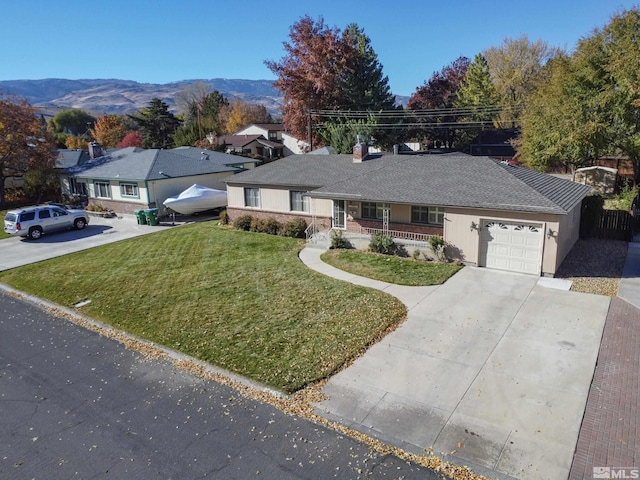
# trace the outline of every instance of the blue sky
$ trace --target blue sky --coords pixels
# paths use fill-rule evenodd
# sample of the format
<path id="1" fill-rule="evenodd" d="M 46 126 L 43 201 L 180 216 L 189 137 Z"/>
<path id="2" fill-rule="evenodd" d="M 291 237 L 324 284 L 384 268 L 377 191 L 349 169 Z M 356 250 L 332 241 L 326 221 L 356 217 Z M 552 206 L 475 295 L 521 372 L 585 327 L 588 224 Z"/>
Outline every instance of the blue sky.
<path id="1" fill-rule="evenodd" d="M 395 94 L 410 95 L 433 74 L 460 56 L 471 57 L 487 48 L 500 45 L 505 37 L 516 38 L 526 33 L 531 40 L 543 39 L 551 45 L 573 49 L 580 38 L 588 35 L 595 28 L 604 26 L 615 12 L 634 6 L 634 2 L 619 0 L 494 0 L 490 1 L 374 0 L 267 1 L 248 0 L 107 0 L 58 2 L 54 0 L 1 0 L 0 5 L 0 80 L 56 78 L 114 78 L 153 83 L 165 83 L 187 79 L 274 79 L 263 60 L 278 60 L 285 54 L 281 43 L 287 40 L 291 25 L 307 14 L 316 20 L 321 14 L 328 25 L 343 28 L 350 23 L 357 23 L 369 37 Z"/>

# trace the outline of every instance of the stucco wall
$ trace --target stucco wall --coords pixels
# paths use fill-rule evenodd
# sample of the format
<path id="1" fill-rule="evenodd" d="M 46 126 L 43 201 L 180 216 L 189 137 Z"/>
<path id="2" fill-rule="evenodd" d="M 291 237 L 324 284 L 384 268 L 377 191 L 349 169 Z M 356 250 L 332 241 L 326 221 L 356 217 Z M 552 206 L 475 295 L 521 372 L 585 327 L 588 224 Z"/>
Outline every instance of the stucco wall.
<path id="1" fill-rule="evenodd" d="M 550 228 L 559 235 L 555 238 L 549 238 L 543 233 L 543 255 L 541 269 L 543 275 L 554 275 L 561 260 L 559 256 L 559 244 L 563 244 L 562 249 L 566 251 L 562 259 L 566 255 L 575 241 L 573 232 L 569 230 L 573 220 L 566 219 L 561 215 L 541 214 L 484 210 L 470 210 L 447 208 L 445 214 L 444 239 L 455 247 L 452 250 L 460 260 L 470 264 L 477 265 L 479 260 L 480 233 L 478 229 L 471 230 L 472 221 L 477 227 L 481 225 L 483 220 L 496 220 L 521 221 L 541 224 L 544 233 Z M 560 222 L 565 221 L 565 225 L 561 232 Z M 576 229 L 579 229 L 579 218 L 578 216 Z M 562 238 L 568 230 L 568 238 Z"/>

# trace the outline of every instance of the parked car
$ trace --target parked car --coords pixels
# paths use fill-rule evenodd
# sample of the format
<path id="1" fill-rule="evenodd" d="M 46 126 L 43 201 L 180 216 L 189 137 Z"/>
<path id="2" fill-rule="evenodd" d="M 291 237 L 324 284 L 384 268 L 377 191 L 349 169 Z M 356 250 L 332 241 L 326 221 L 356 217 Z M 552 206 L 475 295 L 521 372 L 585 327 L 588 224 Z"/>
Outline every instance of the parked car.
<path id="1" fill-rule="evenodd" d="M 89 222 L 88 214 L 83 210 L 68 210 L 56 205 L 45 205 L 39 206 L 26 207 L 7 211 L 4 222 L 4 231 L 9 234 L 19 236 L 26 236 L 37 241 L 43 234 L 55 231 L 70 229 L 82 230 Z"/>

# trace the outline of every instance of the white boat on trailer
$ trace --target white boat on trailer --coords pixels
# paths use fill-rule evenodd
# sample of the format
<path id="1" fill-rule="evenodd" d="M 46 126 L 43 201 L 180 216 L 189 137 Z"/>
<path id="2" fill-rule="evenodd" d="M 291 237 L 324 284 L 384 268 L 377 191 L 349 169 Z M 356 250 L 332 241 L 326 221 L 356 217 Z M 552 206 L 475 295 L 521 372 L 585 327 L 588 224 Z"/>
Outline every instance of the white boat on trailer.
<path id="1" fill-rule="evenodd" d="M 226 191 L 218 190 L 195 184 L 176 196 L 168 197 L 163 203 L 164 206 L 175 212 L 182 214 L 193 214 L 227 206 L 227 195 Z"/>

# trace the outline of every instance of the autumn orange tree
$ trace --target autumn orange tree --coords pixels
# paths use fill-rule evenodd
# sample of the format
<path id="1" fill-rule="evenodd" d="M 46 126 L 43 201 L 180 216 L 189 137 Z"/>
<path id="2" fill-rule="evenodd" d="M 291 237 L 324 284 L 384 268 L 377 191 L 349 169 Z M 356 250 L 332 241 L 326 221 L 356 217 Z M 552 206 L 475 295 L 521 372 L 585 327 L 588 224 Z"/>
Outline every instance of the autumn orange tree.
<path id="1" fill-rule="evenodd" d="M 5 208 L 5 178 L 30 174 L 32 178 L 41 177 L 37 172 L 50 172 L 55 166 L 55 144 L 52 137 L 40 120 L 35 109 L 25 100 L 20 100 L 12 97 L 0 96 L 0 208 Z"/>
<path id="2" fill-rule="evenodd" d="M 84 138 L 72 135 L 66 137 L 64 142 L 67 149 L 82 149 L 86 150 L 88 142 Z"/>
<path id="3" fill-rule="evenodd" d="M 224 124 L 223 131 L 229 134 L 233 134 L 248 125 L 256 123 L 271 123 L 272 119 L 264 106 L 259 104 L 244 102 L 236 98 L 233 103 L 227 107 L 222 109 L 220 113 L 220 121 Z"/>
<path id="4" fill-rule="evenodd" d="M 123 139 L 126 134 L 125 122 L 123 118 L 114 114 L 108 114 L 100 117 L 95 121 L 94 128 L 90 130 L 92 137 L 104 148 L 112 148 Z"/>

